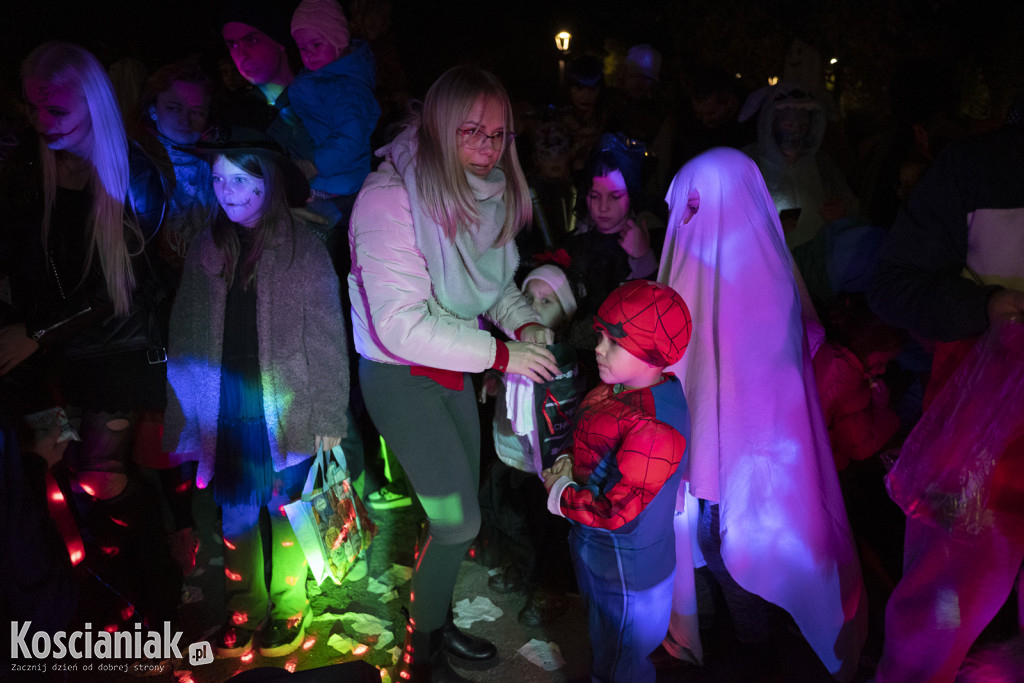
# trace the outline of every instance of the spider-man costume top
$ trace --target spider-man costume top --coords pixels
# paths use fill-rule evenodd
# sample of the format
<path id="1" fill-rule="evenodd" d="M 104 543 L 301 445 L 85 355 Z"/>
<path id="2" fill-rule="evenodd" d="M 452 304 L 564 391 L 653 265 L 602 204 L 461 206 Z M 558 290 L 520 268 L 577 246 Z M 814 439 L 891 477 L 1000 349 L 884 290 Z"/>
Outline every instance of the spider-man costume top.
<path id="1" fill-rule="evenodd" d="M 590 527 L 618 530 L 633 521 L 646 508 L 684 461 L 689 427 L 688 414 L 680 383 L 673 375 L 666 375 L 665 381 L 651 387 L 616 393 L 611 385 L 602 385 L 590 392 L 582 404 L 573 439 L 573 477 L 584 484 L 565 487 L 560 499 L 560 510 L 565 517 Z"/>

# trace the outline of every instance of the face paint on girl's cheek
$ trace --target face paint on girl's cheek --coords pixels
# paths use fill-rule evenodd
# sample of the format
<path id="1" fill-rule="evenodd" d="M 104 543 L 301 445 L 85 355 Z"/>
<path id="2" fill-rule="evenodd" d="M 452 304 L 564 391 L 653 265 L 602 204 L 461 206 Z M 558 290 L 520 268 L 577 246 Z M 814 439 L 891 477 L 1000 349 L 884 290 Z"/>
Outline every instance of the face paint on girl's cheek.
<path id="1" fill-rule="evenodd" d="M 229 219 L 236 223 L 254 228 L 263 212 L 265 186 L 263 180 L 246 172 L 223 157 L 216 160 L 212 169 L 214 192 L 223 210 Z"/>

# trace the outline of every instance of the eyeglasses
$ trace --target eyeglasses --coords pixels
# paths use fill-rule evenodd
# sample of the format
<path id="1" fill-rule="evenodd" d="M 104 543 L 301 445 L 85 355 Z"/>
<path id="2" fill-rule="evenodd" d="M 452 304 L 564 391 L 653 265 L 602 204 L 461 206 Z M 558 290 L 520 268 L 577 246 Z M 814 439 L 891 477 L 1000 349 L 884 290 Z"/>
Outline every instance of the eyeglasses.
<path id="1" fill-rule="evenodd" d="M 484 145 L 485 141 L 489 143 L 492 149 L 499 151 L 503 149 L 506 143 L 511 143 L 515 137 L 515 133 L 508 131 L 500 131 L 493 134 L 489 135 L 477 128 L 461 128 L 456 130 L 462 144 L 469 150 L 478 150 Z"/>

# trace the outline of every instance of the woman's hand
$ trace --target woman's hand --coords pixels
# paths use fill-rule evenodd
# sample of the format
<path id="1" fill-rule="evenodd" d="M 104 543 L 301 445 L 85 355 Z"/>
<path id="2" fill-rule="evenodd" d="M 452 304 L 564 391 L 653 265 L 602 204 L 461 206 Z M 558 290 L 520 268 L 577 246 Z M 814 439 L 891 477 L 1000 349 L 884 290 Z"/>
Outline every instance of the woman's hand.
<path id="1" fill-rule="evenodd" d="M 28 337 L 24 324 L 19 323 L 0 327 L 0 376 L 5 375 L 33 354 L 39 347 L 39 343 Z"/>
<path id="2" fill-rule="evenodd" d="M 558 367 L 553 354 L 542 345 L 533 342 L 506 342 L 509 353 L 509 360 L 504 372 L 523 375 L 538 383 L 549 381 L 558 374 Z"/>
<path id="3" fill-rule="evenodd" d="M 314 453 L 319 453 L 321 449 L 325 452 L 329 452 L 335 447 L 341 445 L 341 437 L 317 435 L 315 435 L 315 444 Z"/>
<path id="4" fill-rule="evenodd" d="M 618 240 L 621 247 L 631 258 L 637 259 L 643 257 L 651 249 L 648 229 L 645 221 L 640 221 L 639 223 L 632 219 L 626 219 L 625 224 L 619 234 Z"/>
<path id="5" fill-rule="evenodd" d="M 551 329 L 541 325 L 529 325 L 520 332 L 520 341 L 529 343 L 533 343 L 545 345 L 549 345 L 554 344 L 554 333 Z"/>

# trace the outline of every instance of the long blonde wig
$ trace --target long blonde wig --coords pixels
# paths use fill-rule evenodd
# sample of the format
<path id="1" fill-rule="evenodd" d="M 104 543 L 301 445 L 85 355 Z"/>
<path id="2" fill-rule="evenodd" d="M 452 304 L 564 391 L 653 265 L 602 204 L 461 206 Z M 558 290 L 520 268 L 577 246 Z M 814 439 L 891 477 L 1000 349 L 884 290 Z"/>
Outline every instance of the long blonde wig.
<path id="1" fill-rule="evenodd" d="M 144 239 L 136 218 L 125 211 L 126 198 L 130 199 L 128 139 L 111 82 L 99 61 L 84 48 L 70 43 L 47 42 L 33 50 L 21 65 L 22 80 L 34 79 L 79 91 L 87 102 L 92 128 L 92 146 L 88 159 L 92 167 L 89 183 L 93 198 L 91 213 L 91 235 L 83 272 L 88 273 L 94 256 L 98 255 L 109 295 L 117 315 L 127 315 L 131 306 L 131 294 L 135 286 L 135 279 L 126 232 L 134 235 L 138 250 L 143 249 Z M 44 250 L 48 250 L 48 237 L 56 194 L 57 180 L 56 154 L 41 139 L 39 147 L 43 173 L 44 202 L 41 235 Z"/>
<path id="2" fill-rule="evenodd" d="M 504 109 L 505 131 L 514 132 L 513 115 L 508 95 L 500 82 L 494 75 L 474 67 L 456 66 L 444 73 L 428 90 L 421 109 L 411 125 L 418 125 L 418 142 L 416 178 L 420 195 L 426 211 L 444 230 L 447 237 L 452 240 L 460 229 L 467 229 L 479 221 L 475 201 L 458 156 L 456 130 L 466 119 L 475 103 L 481 96 L 494 98 Z M 504 145 L 497 166 L 503 170 L 506 180 L 504 199 L 506 210 L 504 223 L 497 244 L 508 243 L 532 219 L 532 206 L 527 183 L 519 162 L 514 139 Z"/>

